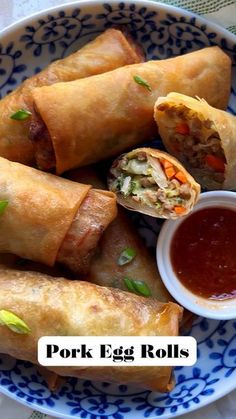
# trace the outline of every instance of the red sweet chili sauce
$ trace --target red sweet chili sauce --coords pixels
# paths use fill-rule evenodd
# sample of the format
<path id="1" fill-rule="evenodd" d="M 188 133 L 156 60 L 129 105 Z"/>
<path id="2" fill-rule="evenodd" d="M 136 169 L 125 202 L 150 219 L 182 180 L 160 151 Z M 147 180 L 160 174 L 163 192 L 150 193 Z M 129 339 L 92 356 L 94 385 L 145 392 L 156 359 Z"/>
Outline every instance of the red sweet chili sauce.
<path id="1" fill-rule="evenodd" d="M 171 262 L 175 273 L 183 285 L 195 294 L 205 298 L 221 300 L 236 297 L 236 211 L 230 209 L 219 207 L 210 207 L 195 212 L 183 221 L 175 233 L 171 245 Z"/>

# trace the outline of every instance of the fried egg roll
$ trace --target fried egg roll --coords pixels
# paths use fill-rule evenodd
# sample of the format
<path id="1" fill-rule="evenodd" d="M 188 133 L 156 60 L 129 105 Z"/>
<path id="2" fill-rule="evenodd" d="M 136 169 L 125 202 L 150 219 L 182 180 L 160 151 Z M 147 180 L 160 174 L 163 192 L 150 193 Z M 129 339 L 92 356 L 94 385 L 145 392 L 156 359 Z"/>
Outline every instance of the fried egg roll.
<path id="1" fill-rule="evenodd" d="M 99 243 L 96 253 L 91 260 L 88 274 L 86 276 L 86 280 L 101 286 L 114 287 L 125 291 L 129 291 L 125 283 L 124 279 L 128 277 L 133 280 L 140 281 L 144 281 L 150 291 L 150 295 L 162 302 L 172 301 L 173 299 L 166 289 L 160 277 L 155 260 L 145 245 L 137 230 L 123 208 L 119 207 L 117 216 L 105 231 Z M 91 167 L 87 167 L 75 170 L 68 173 L 68 177 L 74 181 L 91 184 L 95 187 L 104 188 L 104 184 L 99 177 L 95 169 Z M 132 249 L 136 256 L 128 263 L 120 265 L 118 261 L 122 253 L 126 249 Z"/>
<path id="2" fill-rule="evenodd" d="M 158 100 L 155 107 L 155 118 L 158 125 L 160 134 L 165 145 L 168 151 L 179 159 L 198 181 L 204 187 L 212 190 L 217 189 L 236 190 L 236 117 L 226 112 L 212 107 L 204 100 L 196 99 L 175 93 L 170 93 L 167 97 L 163 97 Z"/>
<path id="3" fill-rule="evenodd" d="M 165 60 L 131 65 L 89 78 L 35 89 L 32 94 L 38 115 L 32 118 L 30 130 L 30 135 L 35 144 L 36 159 L 38 166 L 46 170 L 54 168 L 59 175 L 67 170 L 99 161 L 103 159 L 117 155 L 141 142 L 147 141 L 157 136 L 157 130 L 153 115 L 153 110 L 156 99 L 174 90 L 183 93 L 191 95 L 197 95 L 206 99 L 214 106 L 225 109 L 229 98 L 230 88 L 231 60 L 219 47 L 211 47 L 185 55 Z"/>
<path id="4" fill-rule="evenodd" d="M 15 90 L 0 101 L 0 156 L 4 157 L 10 160 L 28 164 L 34 163 L 34 152 L 32 143 L 28 138 L 28 133 L 30 117 L 24 120 L 14 120 L 10 118 L 14 113 L 21 109 L 33 112 L 32 96 L 32 92 L 35 87 L 50 85 L 55 83 L 74 80 L 105 72 L 127 64 L 137 63 L 143 60 L 143 53 L 138 48 L 132 39 L 116 29 L 109 29 L 92 41 L 78 51 L 63 59 L 55 61 L 39 73 L 27 79 Z"/>
<path id="5" fill-rule="evenodd" d="M 117 212 L 115 195 L 107 191 L 92 189 L 90 185 L 79 184 L 29 167 L 0 158 L 0 201 L 8 204 L 0 216 L 0 253 L 12 253 L 21 257 L 51 266 L 56 262 L 62 262 L 73 271 L 85 273 L 89 266 L 89 262 L 95 250 L 102 233 L 115 217 Z"/>
<path id="6" fill-rule="evenodd" d="M 118 216 L 109 226 L 103 236 L 99 244 L 98 251 L 92 259 L 87 279 L 88 280 L 102 286 L 107 286 L 129 291 L 124 278 L 128 278 L 132 281 L 137 281 L 144 282 L 148 287 L 151 296 L 163 302 L 171 301 L 172 299 L 165 287 L 160 277 L 156 264 L 155 259 L 153 258 L 135 229 L 131 221 L 123 209 L 119 207 Z M 122 265 L 119 264 L 119 258 L 126 249 L 131 249 L 135 255 L 133 259 L 129 263 Z"/>
<path id="7" fill-rule="evenodd" d="M 164 152 L 156 149 L 146 148 L 139 148 L 123 155 L 116 159 L 111 167 L 110 174 L 108 179 L 109 189 L 117 195 L 117 201 L 126 208 L 131 210 L 140 212 L 154 217 L 172 219 L 176 219 L 189 213 L 192 209 L 198 198 L 200 191 L 200 186 L 185 169 L 178 160 Z"/>
<path id="8" fill-rule="evenodd" d="M 177 336 L 183 308 L 173 303 L 161 303 L 154 299 L 141 297 L 115 289 L 102 287 L 83 281 L 71 281 L 61 278 L 54 278 L 38 273 L 1 269 L 0 274 L 0 310 L 5 310 L 12 313 L 25 322 L 30 331 L 25 334 L 16 333 L 4 325 L 0 326 L 1 339 L 0 344 L 0 352 L 5 353 L 17 358 L 37 363 L 37 343 L 39 338 L 43 336 L 137 336 Z M 167 366 L 155 367 L 115 367 L 49 367 L 48 369 L 62 376 L 71 376 L 86 379 L 119 383 L 130 384 L 155 391 L 169 391 L 174 386 L 171 374 L 172 368 Z"/>
<path id="9" fill-rule="evenodd" d="M 173 297 L 169 294 L 163 283 L 159 273 L 155 259 L 141 238 L 126 211 L 119 205 L 117 216 L 114 221 L 110 224 L 104 233 L 98 245 L 96 253 L 91 260 L 89 270 L 86 276 L 86 280 L 101 286 L 114 287 L 126 291 L 131 291 L 127 286 L 126 277 L 133 282 L 144 283 L 149 291 L 151 296 L 161 302 L 165 302 L 174 301 Z M 96 188 L 104 188 L 104 184 L 93 167 L 85 167 L 68 172 L 68 178 L 79 182 L 92 184 Z M 193 323 L 194 315 L 186 310 L 184 310 L 180 330 L 185 333 L 189 331 Z M 120 265 L 119 260 L 123 252 L 128 249 L 131 249 L 135 255 L 130 262 Z"/>

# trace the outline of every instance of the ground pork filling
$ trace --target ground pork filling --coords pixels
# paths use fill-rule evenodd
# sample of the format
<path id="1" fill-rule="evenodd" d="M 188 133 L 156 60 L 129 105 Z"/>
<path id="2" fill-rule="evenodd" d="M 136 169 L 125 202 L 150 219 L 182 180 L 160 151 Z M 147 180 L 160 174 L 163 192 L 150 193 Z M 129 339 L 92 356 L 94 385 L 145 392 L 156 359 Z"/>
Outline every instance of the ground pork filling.
<path id="1" fill-rule="evenodd" d="M 185 214 L 188 202 L 191 197 L 191 188 L 186 178 L 185 174 L 164 158 L 156 158 L 149 156 L 144 152 L 140 151 L 134 156 L 130 157 L 126 155 L 115 164 L 111 171 L 113 176 L 112 189 L 114 192 L 122 194 L 124 197 L 131 198 L 135 202 L 155 209 L 157 214 L 162 215 L 173 213 L 174 214 Z"/>
<path id="2" fill-rule="evenodd" d="M 221 185 L 224 181 L 224 172 L 226 160 L 221 144 L 219 136 L 212 122 L 208 119 L 206 119 L 200 114 L 190 110 L 183 106 L 173 107 L 175 106 L 162 109 L 160 109 L 165 111 L 165 124 L 169 131 L 170 145 L 174 154 L 181 155 L 183 156 L 182 161 L 187 164 L 188 169 L 190 169 L 193 175 L 197 177 L 198 173 L 202 178 L 209 179 Z"/>

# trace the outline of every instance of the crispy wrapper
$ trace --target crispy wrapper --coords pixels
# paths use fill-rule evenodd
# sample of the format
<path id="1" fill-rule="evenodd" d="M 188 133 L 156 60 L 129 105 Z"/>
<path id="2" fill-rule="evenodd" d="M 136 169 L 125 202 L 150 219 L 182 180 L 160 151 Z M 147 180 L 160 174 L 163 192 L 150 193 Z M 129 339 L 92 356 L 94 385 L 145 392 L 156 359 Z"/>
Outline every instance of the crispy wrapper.
<path id="1" fill-rule="evenodd" d="M 26 109 L 33 112 L 32 96 L 32 92 L 35 87 L 45 86 L 64 81 L 70 81 L 109 71 L 121 66 L 138 62 L 143 61 L 143 55 L 131 38 L 123 34 L 120 30 L 114 29 L 109 29 L 92 41 L 78 51 L 63 59 L 54 62 L 39 73 L 27 79 L 15 90 L 0 101 L 0 156 L 4 157 L 10 160 L 28 164 L 34 163 L 34 150 L 33 145 L 28 138 L 28 133 L 30 118 L 24 121 L 17 121 L 10 119 L 11 115 L 20 109 Z"/>
<path id="2" fill-rule="evenodd" d="M 130 336 L 177 336 L 183 308 L 173 303 L 161 303 L 154 299 L 141 297 L 115 289 L 102 287 L 82 281 L 71 281 L 61 278 L 53 278 L 39 273 L 0 269 L 0 308 L 12 312 L 25 322 L 32 331 L 26 335 L 14 333 L 5 326 L 1 326 L 0 352 L 37 364 L 37 343 L 39 338 L 43 336 L 101 336 L 105 335 Z M 80 378 L 129 384 L 156 391 L 169 391 L 173 386 L 172 367 L 155 367 L 52 367 L 48 369 L 63 376 L 72 376 Z"/>
<path id="3" fill-rule="evenodd" d="M 8 204 L 0 218 L 0 253 L 12 253 L 25 258 L 51 266 L 57 261 L 64 263 L 73 270 L 83 273 L 88 269 L 90 259 L 104 230 L 117 214 L 115 195 L 105 191 L 92 190 L 90 185 L 86 185 L 70 181 L 50 174 L 44 173 L 32 168 L 0 158 L 0 200 L 7 200 Z M 88 212 L 90 216 L 90 224 L 86 221 Z"/>
<path id="4" fill-rule="evenodd" d="M 104 232 L 117 215 L 116 200 L 114 194 L 105 190 L 95 189 L 91 189 L 88 193 L 78 211 L 57 255 L 57 262 L 63 263 L 73 271 L 83 275 L 89 271 L 92 258 L 96 252 L 100 240 Z"/>
<path id="5" fill-rule="evenodd" d="M 58 83 L 52 86 L 37 88 L 33 91 L 33 97 L 38 116 L 32 120 L 30 134 L 36 145 L 36 159 L 39 166 L 46 169 L 55 168 L 58 174 L 73 168 L 86 165 L 110 157 L 115 156 L 139 143 L 152 139 L 157 135 L 157 130 L 153 116 L 153 109 L 156 99 L 174 90 L 192 96 L 197 95 L 206 99 L 211 104 L 219 108 L 225 109 L 227 105 L 230 91 L 231 63 L 230 59 L 219 47 L 212 47 L 170 59 L 131 65 L 89 78 L 66 83 Z M 48 150 L 47 156 L 44 155 L 45 143 Z M 141 80 L 141 84 L 137 82 L 137 77 Z"/>
<path id="6" fill-rule="evenodd" d="M 197 179 L 201 184 L 209 189 L 217 189 L 236 190 L 236 117 L 224 111 L 212 107 L 204 100 L 200 98 L 196 99 L 181 94 L 171 93 L 170 94 L 157 100 L 155 107 L 155 118 L 158 125 L 160 135 L 166 148 L 188 167 L 188 169 Z M 222 182 L 216 182 L 213 178 L 213 172 L 206 175 L 203 169 L 191 166 L 186 160 L 183 153 L 173 148 L 173 136 L 168 126 L 166 115 L 170 109 L 174 109 L 174 112 L 179 111 L 184 117 L 185 122 L 189 122 L 193 117 L 198 119 L 200 124 L 207 123 L 216 133 L 220 141 L 220 145 L 225 157 L 225 165 L 224 178 Z"/>
<path id="7" fill-rule="evenodd" d="M 148 148 L 138 148 L 140 149 L 133 150 L 126 154 L 121 156 L 115 160 L 111 168 L 111 172 L 108 178 L 108 184 L 111 191 L 116 192 L 117 198 L 118 203 L 124 207 L 132 211 L 136 211 L 144 214 L 159 218 L 167 218 L 176 219 L 187 214 L 191 211 L 199 196 L 200 190 L 200 186 L 176 158 L 162 151 L 156 149 Z M 177 213 L 171 210 L 169 212 L 168 209 L 163 213 L 158 213 L 154 203 L 153 205 L 144 203 L 139 200 L 135 200 L 129 195 L 127 196 L 120 192 L 115 190 L 114 185 L 117 179 L 114 175 L 114 169 L 117 175 L 121 174 L 122 172 L 117 166 L 120 160 L 124 158 L 135 158 L 139 153 L 145 153 L 149 159 L 149 157 L 160 160 L 164 159 L 165 161 L 169 162 L 175 167 L 176 171 L 180 171 L 184 176 L 187 184 L 189 188 L 189 196 L 186 200 L 186 204 L 185 211 L 181 213 Z M 162 187 L 159 187 L 160 192 L 161 191 Z M 155 171 L 155 167 L 153 170 Z"/>

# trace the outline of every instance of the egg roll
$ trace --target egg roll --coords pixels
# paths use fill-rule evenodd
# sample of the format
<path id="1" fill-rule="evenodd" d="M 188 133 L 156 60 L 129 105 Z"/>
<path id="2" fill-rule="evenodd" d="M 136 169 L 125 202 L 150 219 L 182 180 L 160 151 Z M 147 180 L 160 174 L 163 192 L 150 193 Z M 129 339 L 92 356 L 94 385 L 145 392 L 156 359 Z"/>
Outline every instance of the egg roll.
<path id="1" fill-rule="evenodd" d="M 24 258 L 52 266 L 57 262 L 63 263 L 73 271 L 85 273 L 89 266 L 89 262 L 104 231 L 115 217 L 117 212 L 115 195 L 107 191 L 92 189 L 90 185 L 79 184 L 23 165 L 0 157 L 0 201 L 8 203 L 0 217 L 0 252 L 14 254 Z"/>
<path id="2" fill-rule="evenodd" d="M 94 40 L 86 45 L 76 52 L 63 59 L 55 61 L 39 73 L 27 79 L 15 90 L 0 101 L 0 156 L 4 157 L 10 160 L 26 164 L 32 164 L 34 161 L 34 151 L 33 146 L 28 136 L 30 117 L 24 120 L 14 120 L 10 118 L 15 112 L 21 109 L 33 112 L 32 96 L 32 92 L 35 87 L 50 85 L 58 82 L 74 80 L 105 72 L 127 64 L 137 63 L 144 60 L 143 53 L 129 36 L 117 29 L 108 29 Z"/>
<path id="3" fill-rule="evenodd" d="M 86 276 L 86 280 L 101 286 L 114 287 L 125 291 L 129 291 L 123 279 L 127 277 L 134 280 L 144 281 L 150 291 L 151 296 L 162 302 L 167 302 L 173 300 L 164 285 L 160 277 L 155 260 L 139 235 L 130 218 L 122 207 L 119 206 L 117 216 L 108 227 L 104 233 L 98 245 L 96 252 L 91 260 L 89 270 Z M 99 176 L 95 168 L 91 166 L 74 170 L 68 173 L 67 176 L 74 181 L 90 184 L 97 188 L 104 188 L 105 184 Z M 128 263 L 119 266 L 118 261 L 121 254 L 127 248 L 132 249 L 135 253 L 135 257 Z"/>
<path id="4" fill-rule="evenodd" d="M 144 214 L 159 218 L 176 219 L 187 214 L 191 211 L 199 196 L 200 190 L 200 186 L 186 170 L 178 160 L 164 152 L 156 149 L 146 148 L 139 148 L 122 155 L 115 160 L 110 170 L 108 181 L 109 189 L 116 194 L 118 203 L 130 210 L 140 212 Z"/>
<path id="5" fill-rule="evenodd" d="M 125 278 L 143 283 L 147 286 L 151 296 L 161 302 L 175 302 L 165 287 L 159 273 L 155 258 L 145 244 L 127 213 L 120 205 L 117 216 L 108 227 L 100 240 L 95 253 L 90 262 L 90 266 L 86 276 L 86 280 L 101 286 L 112 287 L 120 289 L 125 291 L 134 292 L 127 288 Z M 106 183 L 101 180 L 97 168 L 90 166 L 71 171 L 67 173 L 68 178 L 78 182 L 88 183 L 97 188 L 104 188 Z M 184 309 L 180 327 L 180 333 L 188 333 L 193 323 L 195 316 L 190 312 Z M 121 265 L 118 262 L 124 249 L 132 249 L 135 253 L 135 257 L 128 263 Z M 32 267 L 27 266 L 27 270 L 32 270 Z"/>
<path id="6" fill-rule="evenodd" d="M 155 118 L 158 125 L 160 135 L 167 150 L 178 158 L 201 185 L 210 190 L 219 189 L 236 190 L 236 117 L 224 111 L 211 107 L 205 100 L 192 98 L 187 96 L 175 93 L 171 93 L 165 97 L 159 98 L 155 106 Z"/>
<path id="7" fill-rule="evenodd" d="M 5 353 L 17 358 L 29 361 L 37 364 L 37 343 L 39 338 L 43 336 L 151 336 L 177 336 L 183 308 L 173 303 L 160 303 L 156 299 L 141 297 L 115 289 L 102 287 L 83 281 L 71 281 L 61 278 L 53 278 L 39 273 L 0 269 L 0 310 L 6 310 L 14 314 L 24 321 L 31 331 L 27 334 L 20 334 L 14 332 L 4 325 L 0 326 L 1 339 L 0 344 L 0 353 Z M 48 369 L 62 376 L 70 376 L 96 381 L 104 381 L 127 384 L 131 384 L 154 391 L 169 391 L 173 387 L 172 368 L 167 366 L 155 367 L 119 367 L 49 367 Z"/>
<path id="8" fill-rule="evenodd" d="M 86 276 L 86 280 L 101 286 L 112 287 L 126 291 L 130 291 L 126 286 L 125 278 L 135 281 L 144 282 L 150 292 L 151 296 L 161 302 L 175 302 L 165 287 L 160 276 L 155 259 L 145 244 L 127 213 L 120 205 L 117 216 L 114 221 L 110 224 L 104 233 L 99 243 L 95 254 L 91 260 L 89 270 Z M 78 182 L 88 183 L 97 188 L 104 188 L 105 184 L 94 167 L 91 166 L 73 170 L 67 173 L 68 178 Z M 181 333 L 187 333 L 191 328 L 195 316 L 184 308 L 180 329 Z M 132 249 L 135 253 L 135 257 L 128 263 L 121 265 L 118 262 L 124 249 Z"/>
<path id="9" fill-rule="evenodd" d="M 38 166 L 45 170 L 55 169 L 58 175 L 73 168 L 90 164 L 106 158 L 115 156 L 139 143 L 153 139 L 157 134 L 157 130 L 153 115 L 153 110 L 156 99 L 174 90 L 185 94 L 201 96 L 217 107 L 225 109 L 227 105 L 230 91 L 231 60 L 219 47 L 210 47 L 181 56 L 165 60 L 130 65 L 102 74 L 85 79 L 42 87 L 34 89 L 32 94 L 37 114 L 31 119 L 30 136 L 35 145 L 35 155 Z"/>

